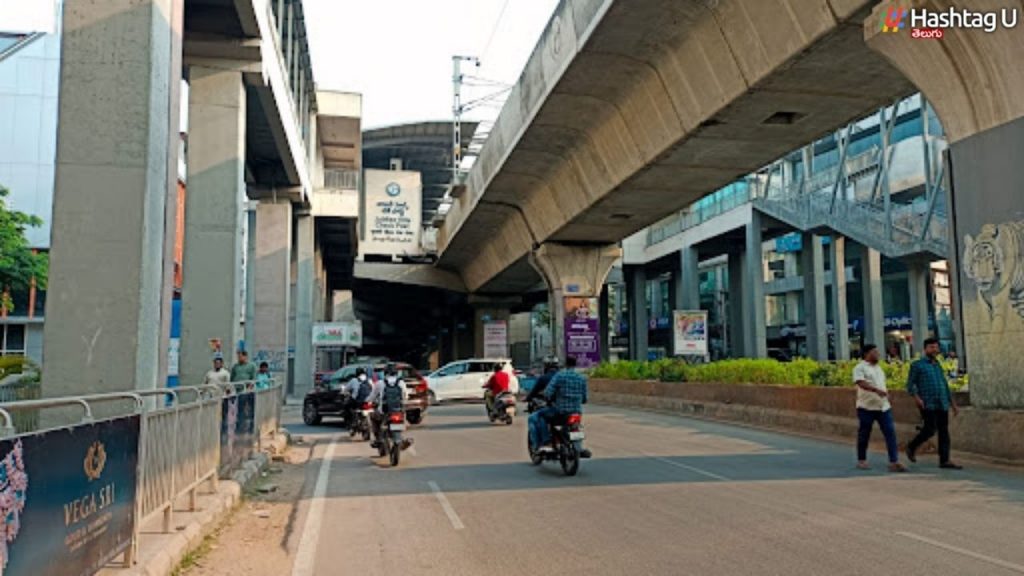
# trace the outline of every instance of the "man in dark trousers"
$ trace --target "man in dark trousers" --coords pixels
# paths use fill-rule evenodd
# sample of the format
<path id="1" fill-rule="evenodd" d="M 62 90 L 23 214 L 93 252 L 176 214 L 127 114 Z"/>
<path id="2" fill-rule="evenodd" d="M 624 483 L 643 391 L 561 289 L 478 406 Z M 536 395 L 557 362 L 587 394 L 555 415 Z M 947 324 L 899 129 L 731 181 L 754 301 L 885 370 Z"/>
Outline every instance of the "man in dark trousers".
<path id="1" fill-rule="evenodd" d="M 924 341 L 924 357 L 917 360 L 911 365 L 907 383 L 907 392 L 914 397 L 923 419 L 923 426 L 919 434 L 907 446 L 907 457 L 912 462 L 916 462 L 916 451 L 937 432 L 938 438 L 940 468 L 958 470 L 963 468 L 950 459 L 949 413 L 951 409 L 954 417 L 958 415 L 959 409 L 954 400 L 944 372 L 938 358 L 939 350 L 939 341 L 933 338 L 929 338 Z"/>

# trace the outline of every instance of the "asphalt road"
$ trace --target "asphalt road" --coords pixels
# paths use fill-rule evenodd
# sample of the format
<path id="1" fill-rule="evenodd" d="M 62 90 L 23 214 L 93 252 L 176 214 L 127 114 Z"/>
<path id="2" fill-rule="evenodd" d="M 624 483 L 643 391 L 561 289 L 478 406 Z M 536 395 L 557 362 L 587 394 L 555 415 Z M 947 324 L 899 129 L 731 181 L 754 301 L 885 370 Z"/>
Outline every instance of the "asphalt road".
<path id="1" fill-rule="evenodd" d="M 999 575 L 1024 574 L 1024 472 L 976 467 L 960 472 L 938 470 L 933 456 L 922 456 L 911 474 L 888 475 L 882 454 L 872 454 L 875 471 L 856 471 L 852 447 L 703 421 L 627 410 L 591 407 L 583 420 L 595 459 L 583 462 L 578 477 L 565 478 L 556 462 L 532 467 L 525 452 L 525 418 L 508 427 L 488 424 L 481 405 L 432 408 L 423 426 L 412 430 L 416 443 L 396 470 L 373 457 L 367 444 L 352 442 L 335 427 L 288 426 L 294 434 L 318 440 L 308 467 L 307 490 L 294 519 L 295 576 L 322 575 L 616 575 L 623 574 L 708 575 Z"/>

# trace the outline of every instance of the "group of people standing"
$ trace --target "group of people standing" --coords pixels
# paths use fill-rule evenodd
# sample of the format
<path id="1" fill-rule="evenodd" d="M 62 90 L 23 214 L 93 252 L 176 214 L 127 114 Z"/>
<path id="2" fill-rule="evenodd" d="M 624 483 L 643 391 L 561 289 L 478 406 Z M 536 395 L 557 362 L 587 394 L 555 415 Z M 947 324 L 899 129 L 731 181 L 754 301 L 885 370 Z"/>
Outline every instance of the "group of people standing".
<path id="1" fill-rule="evenodd" d="M 215 353 L 213 360 L 213 368 L 205 374 L 203 383 L 217 385 L 239 382 L 255 382 L 256 389 L 263 389 L 268 388 L 273 384 L 268 362 L 261 362 L 258 366 L 249 360 L 248 353 L 244 350 L 238 350 L 237 355 L 237 361 L 229 371 L 225 368 L 223 355 L 219 352 Z"/>
<path id="2" fill-rule="evenodd" d="M 938 433 L 939 468 L 959 470 L 963 468 L 951 459 L 949 424 L 950 412 L 955 418 L 960 412 L 951 390 L 939 359 L 939 341 L 930 337 L 923 342 L 924 356 L 911 364 L 906 389 L 913 398 L 923 418 L 919 433 L 906 445 L 906 459 L 912 463 L 917 463 L 917 451 L 926 442 Z M 880 351 L 874 344 L 864 345 L 862 353 L 862 361 L 854 368 L 853 379 L 857 387 L 857 411 L 859 422 L 857 445 L 858 469 L 870 469 L 867 457 L 867 450 L 874 424 L 877 422 L 885 438 L 889 462 L 889 470 L 893 472 L 907 472 L 907 467 L 901 463 L 896 432 L 885 374 L 879 363 Z"/>

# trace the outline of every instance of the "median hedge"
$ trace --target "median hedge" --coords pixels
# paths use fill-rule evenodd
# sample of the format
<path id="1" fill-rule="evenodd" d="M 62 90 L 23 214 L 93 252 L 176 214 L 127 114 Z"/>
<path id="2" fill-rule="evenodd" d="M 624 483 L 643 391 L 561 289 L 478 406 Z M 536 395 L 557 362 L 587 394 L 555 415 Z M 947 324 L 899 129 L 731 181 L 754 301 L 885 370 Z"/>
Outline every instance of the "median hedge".
<path id="1" fill-rule="evenodd" d="M 655 380 L 667 382 L 694 382 L 732 384 L 751 384 L 836 387 L 853 386 L 852 373 L 857 361 L 850 361 L 822 363 L 807 359 L 797 359 L 791 362 L 780 362 L 770 359 L 732 359 L 703 364 L 690 364 L 678 359 L 663 359 L 654 361 L 623 361 L 599 364 L 590 371 L 591 377 L 624 380 Z M 889 389 L 904 389 L 906 384 L 910 363 L 882 363 Z M 947 373 L 957 369 L 955 360 L 943 360 L 943 367 Z M 965 375 L 950 384 L 955 389 L 960 389 L 966 385 L 968 379 Z"/>

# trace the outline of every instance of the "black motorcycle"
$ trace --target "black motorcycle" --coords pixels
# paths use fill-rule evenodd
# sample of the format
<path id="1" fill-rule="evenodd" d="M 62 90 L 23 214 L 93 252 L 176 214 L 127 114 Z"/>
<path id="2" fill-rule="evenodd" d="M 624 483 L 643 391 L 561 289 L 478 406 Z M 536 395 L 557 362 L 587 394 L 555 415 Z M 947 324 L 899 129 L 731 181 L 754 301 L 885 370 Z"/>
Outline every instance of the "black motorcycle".
<path id="1" fill-rule="evenodd" d="M 580 461 L 586 453 L 582 445 L 585 438 L 581 414 L 576 413 L 554 419 L 549 424 L 549 433 L 552 440 L 552 446 L 543 448 L 532 446 L 530 442 L 528 432 L 527 439 L 529 453 L 532 464 L 536 466 L 546 461 L 559 461 L 563 471 L 568 476 L 575 476 L 579 470 Z M 532 414 L 548 404 L 542 399 L 536 398 L 529 401 L 528 412 Z"/>
<path id="2" fill-rule="evenodd" d="M 393 412 L 384 416 L 384 420 L 382 424 L 381 436 L 378 446 L 378 452 L 380 457 L 388 456 L 392 467 L 398 466 L 401 452 L 411 446 L 412 440 L 403 438 L 403 433 L 406 428 L 404 412 Z"/>
<path id="3" fill-rule="evenodd" d="M 493 408 L 488 410 L 488 419 L 493 423 L 500 420 L 507 425 L 511 425 L 516 412 L 516 400 L 515 395 L 508 391 L 506 391 L 497 395 L 493 403 Z"/>
<path id="4" fill-rule="evenodd" d="M 371 434 L 370 415 L 374 409 L 374 405 L 370 403 L 364 402 L 359 409 L 354 409 L 353 414 L 349 422 L 349 430 L 351 438 L 361 437 L 362 441 L 369 441 Z"/>

